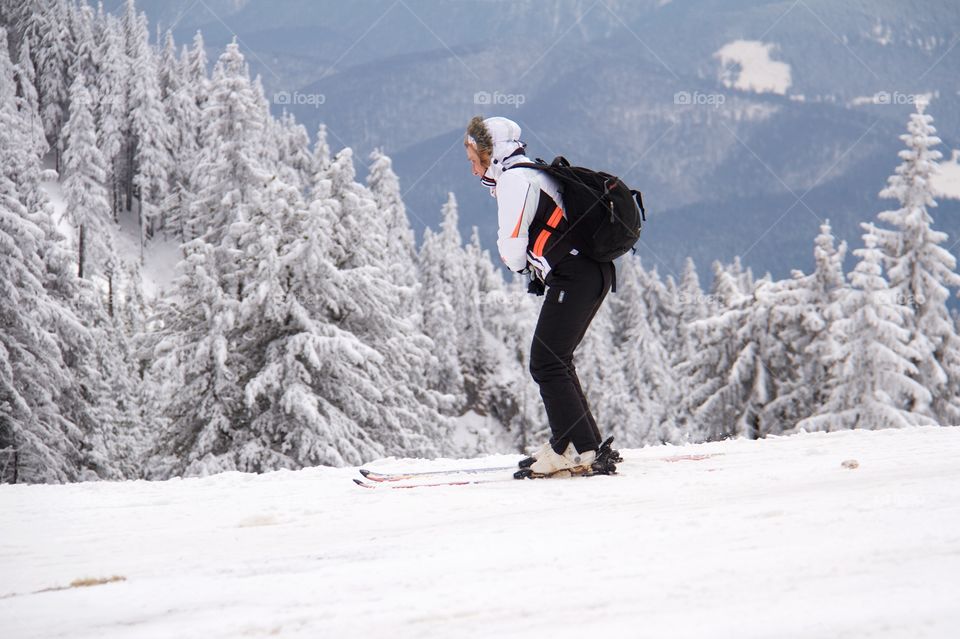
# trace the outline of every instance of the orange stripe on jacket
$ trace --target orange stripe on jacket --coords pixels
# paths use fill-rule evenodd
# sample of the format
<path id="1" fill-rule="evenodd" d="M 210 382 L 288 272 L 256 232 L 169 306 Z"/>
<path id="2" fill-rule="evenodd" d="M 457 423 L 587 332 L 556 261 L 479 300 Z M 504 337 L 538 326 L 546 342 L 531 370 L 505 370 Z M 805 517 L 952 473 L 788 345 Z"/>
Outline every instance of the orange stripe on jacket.
<path id="1" fill-rule="evenodd" d="M 551 232 L 546 230 L 542 230 L 539 235 L 536 241 L 534 246 L 533 251 L 534 256 L 539 257 L 543 256 L 543 250 L 547 241 L 551 234 Z"/>
<path id="2" fill-rule="evenodd" d="M 519 234 L 520 227 L 522 222 L 528 195 L 529 195 L 529 184 L 526 191 L 524 199 L 524 204 L 522 208 L 521 213 L 517 221 L 515 228 L 512 233 L 511 238 L 517 238 Z"/>
<path id="3" fill-rule="evenodd" d="M 553 212 L 547 223 L 548 226 L 552 228 L 557 228 L 558 224 L 559 224 L 563 217 L 563 212 L 560 206 L 557 206 Z"/>

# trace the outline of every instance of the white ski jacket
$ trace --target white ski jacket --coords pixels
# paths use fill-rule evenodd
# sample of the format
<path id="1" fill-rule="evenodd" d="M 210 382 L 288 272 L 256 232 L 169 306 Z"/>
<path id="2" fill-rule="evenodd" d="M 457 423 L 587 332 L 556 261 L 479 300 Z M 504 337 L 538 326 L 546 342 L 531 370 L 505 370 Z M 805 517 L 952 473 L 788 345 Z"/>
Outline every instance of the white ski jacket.
<path id="1" fill-rule="evenodd" d="M 544 280 L 552 267 L 540 251 L 528 250 L 530 240 L 528 230 L 540 204 L 541 194 L 546 193 L 556 204 L 562 215 L 563 204 L 559 186 L 554 178 L 544 172 L 524 167 L 503 171 L 516 163 L 529 163 L 533 161 L 521 152 L 513 156 L 523 145 L 520 141 L 520 127 L 510 119 L 494 117 L 484 121 L 493 139 L 493 148 L 490 165 L 483 177 L 483 181 L 489 188 L 498 205 L 498 247 L 501 258 L 508 268 L 518 272 L 524 270 L 529 263 Z"/>

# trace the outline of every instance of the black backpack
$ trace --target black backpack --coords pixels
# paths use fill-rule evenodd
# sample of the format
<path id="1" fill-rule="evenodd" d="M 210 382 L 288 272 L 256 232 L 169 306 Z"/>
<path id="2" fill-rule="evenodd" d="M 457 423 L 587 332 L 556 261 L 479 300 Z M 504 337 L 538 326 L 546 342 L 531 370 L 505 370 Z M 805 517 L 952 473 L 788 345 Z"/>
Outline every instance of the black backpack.
<path id="1" fill-rule="evenodd" d="M 641 192 L 631 189 L 616 176 L 582 167 L 573 166 L 562 156 L 558 156 L 549 164 L 538 158 L 536 163 L 517 163 L 504 170 L 520 167 L 532 168 L 543 171 L 554 177 L 559 183 L 568 225 L 567 236 L 572 246 L 585 255 L 599 262 L 611 262 L 631 250 L 639 238 L 645 215 Z"/>

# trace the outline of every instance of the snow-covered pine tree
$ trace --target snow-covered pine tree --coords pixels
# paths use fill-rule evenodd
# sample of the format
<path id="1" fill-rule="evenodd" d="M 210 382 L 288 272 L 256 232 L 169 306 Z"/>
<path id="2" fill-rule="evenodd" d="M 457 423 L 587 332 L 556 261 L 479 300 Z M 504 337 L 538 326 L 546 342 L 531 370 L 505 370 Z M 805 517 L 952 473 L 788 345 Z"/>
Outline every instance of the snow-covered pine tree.
<path id="1" fill-rule="evenodd" d="M 31 55 L 29 39 L 22 38 L 17 63 L 15 67 L 17 86 L 18 104 L 22 119 L 29 130 L 28 140 L 33 150 L 33 154 L 40 159 L 50 149 L 45 136 L 39 109 L 39 97 L 36 87 L 36 69 Z"/>
<path id="2" fill-rule="evenodd" d="M 458 292 L 453 288 L 460 285 L 454 281 L 454 273 L 447 272 L 451 261 L 456 261 L 456 256 L 450 256 L 451 244 L 450 237 L 427 228 L 425 232 L 419 256 L 420 287 L 423 331 L 435 341 L 434 352 L 438 359 L 439 367 L 430 371 L 430 381 L 431 387 L 451 396 L 455 407 L 454 411 L 459 415 L 465 404 L 465 388 L 460 355 L 456 296 Z M 455 201 L 450 193 L 442 214 L 446 220 L 451 214 L 455 217 Z M 455 250 L 460 251 L 459 244 Z"/>
<path id="3" fill-rule="evenodd" d="M 502 286 L 498 287 L 489 255 L 481 246 L 478 229 L 473 227 L 469 245 L 458 249 L 462 256 L 465 276 L 460 284 L 465 293 L 464 298 L 466 305 L 462 312 L 466 315 L 464 329 L 459 336 L 460 359 L 464 377 L 467 407 L 481 414 L 488 414 L 495 390 L 495 376 L 499 365 L 491 346 L 492 336 L 485 316 L 489 309 L 488 299 L 502 295 Z"/>
<path id="4" fill-rule="evenodd" d="M 129 88 L 128 99 L 130 134 L 129 156 L 130 168 L 127 203 L 128 210 L 132 210 L 133 196 L 137 198 L 141 249 L 141 256 L 144 243 L 153 235 L 160 220 L 161 204 L 167 195 L 171 160 L 169 152 L 171 132 L 162 101 L 157 66 L 157 55 L 149 44 L 149 33 L 145 15 L 136 11 L 133 0 L 128 0 L 124 21 L 129 70 Z"/>
<path id="5" fill-rule="evenodd" d="M 5 451 L 0 460 L 0 468 L 6 468 L 3 481 L 36 482 L 64 482 L 78 479 L 83 435 L 66 407 L 80 403 L 80 395 L 59 343 L 58 332 L 63 325 L 83 331 L 74 314 L 47 290 L 47 284 L 56 284 L 50 261 L 61 255 L 54 241 L 48 209 L 41 207 L 29 212 L 22 202 L 13 173 L 25 161 L 14 156 L 30 153 L 32 144 L 22 134 L 24 130 L 17 107 L 12 66 L 8 54 L 5 29 L 0 28 L 0 146 L 6 150 L 0 163 L 0 300 L 0 380 L 0 450 Z"/>
<path id="6" fill-rule="evenodd" d="M 311 190 L 314 200 L 330 200 L 332 205 L 322 207 L 321 211 L 334 216 L 327 221 L 331 259 L 346 279 L 350 293 L 336 315 L 330 318 L 337 326 L 354 334 L 384 357 L 384 395 L 379 422 L 364 424 L 369 433 L 381 433 L 375 438 L 392 453 L 428 455 L 444 448 L 448 423 L 437 412 L 442 399 L 426 382 L 428 371 L 437 367 L 430 337 L 419 332 L 413 317 L 402 315 L 402 300 L 409 290 L 394 283 L 388 273 L 393 261 L 386 251 L 386 226 L 371 192 L 356 181 L 351 149 L 347 148 L 339 152 L 327 170 L 317 175 L 327 177 L 316 181 Z"/>
<path id="7" fill-rule="evenodd" d="M 208 74 L 205 44 L 201 32 L 197 31 L 194 37 L 191 48 L 181 56 L 183 67 L 183 85 L 190 88 L 196 104 L 197 113 L 203 114 L 211 88 L 211 80 Z M 192 125 L 193 133 L 201 147 L 206 143 L 205 135 L 206 129 L 204 125 L 205 118 L 200 117 Z"/>
<path id="8" fill-rule="evenodd" d="M 417 281 L 416 265 L 417 255 L 415 239 L 401 194 L 399 180 L 392 168 L 392 160 L 379 149 L 375 149 L 369 156 L 370 161 L 366 182 L 386 223 L 387 252 L 393 264 L 390 273 L 395 283 L 404 286 L 413 287 Z"/>
<path id="9" fill-rule="evenodd" d="M 310 149 L 309 135 L 305 127 L 297 122 L 293 115 L 285 111 L 275 123 L 277 140 L 276 145 L 278 152 L 278 162 L 277 169 L 279 177 L 285 182 L 294 186 L 305 192 L 316 172 L 313 154 Z"/>
<path id="10" fill-rule="evenodd" d="M 498 452 L 509 449 L 523 450 L 521 440 L 527 436 L 532 420 L 521 410 L 527 402 L 532 412 L 539 404 L 535 392 L 528 401 L 523 395 L 530 395 L 528 367 L 521 365 L 521 355 L 513 343 L 517 341 L 513 335 L 518 319 L 516 313 L 526 309 L 529 295 L 518 289 L 505 285 L 501 273 L 482 246 L 478 229 L 473 227 L 469 244 L 465 248 L 466 265 L 473 271 L 471 286 L 475 286 L 477 306 L 471 312 L 479 314 L 473 323 L 480 328 L 464 339 L 464 359 L 469 375 L 467 385 L 473 387 L 476 399 L 469 408 L 486 418 L 485 425 L 477 429 L 470 443 L 475 448 L 462 450 L 463 455 L 484 452 Z M 543 427 L 542 419 L 538 416 L 537 430 Z M 522 341 L 528 341 L 528 334 Z"/>
<path id="11" fill-rule="evenodd" d="M 30 98 L 32 88 L 27 80 L 30 64 L 26 64 L 27 73 L 22 72 L 19 66 L 14 66 L 8 54 L 7 31 L 0 26 L 0 46 L 3 50 L 3 54 L 0 58 L 0 75 L 8 85 L 3 88 L 8 92 L 6 97 L 8 101 L 4 106 L 7 111 L 7 123 L 12 129 L 6 133 L 10 140 L 15 140 L 18 147 L 2 154 L 0 161 L 4 172 L 14 183 L 14 190 L 28 211 L 38 210 L 46 203 L 47 197 L 38 189 L 42 171 L 40 161 L 46 145 L 41 127 L 38 131 L 39 116 L 36 111 L 36 102 Z"/>
<path id="12" fill-rule="evenodd" d="M 249 77 L 247 66 L 236 42 L 231 42 L 220 57 L 214 69 L 211 91 L 202 115 L 206 128 L 192 179 L 196 192 L 189 206 L 190 218 L 187 228 L 187 238 L 203 237 L 210 245 L 218 246 L 234 219 L 248 219 L 254 192 L 259 192 L 271 177 L 259 163 L 259 148 L 262 142 L 262 123 Z"/>
<path id="13" fill-rule="evenodd" d="M 930 402 L 930 393 L 911 377 L 918 371 L 912 361 L 918 355 L 909 343 L 910 333 L 905 327 L 913 310 L 900 302 L 895 292 L 890 289 L 883 273 L 883 253 L 877 246 L 876 227 L 863 223 L 865 247 L 854 252 L 860 259 L 850 278 L 852 288 L 846 290 L 840 302 L 845 316 L 833 323 L 841 341 L 830 372 L 834 380 L 829 398 L 818 414 L 800 422 L 797 429 L 829 431 L 852 428 L 876 429 L 934 423 L 924 414 L 910 411 L 910 406 L 925 405 Z"/>
<path id="14" fill-rule="evenodd" d="M 696 334 L 698 349 L 687 362 L 679 367 L 687 392 L 682 403 L 680 426 L 692 441 L 717 440 L 741 434 L 745 417 L 742 393 L 745 382 L 732 374 L 735 364 L 739 358 L 747 356 L 742 328 L 747 324 L 753 295 L 742 288 L 744 277 L 737 265 L 726 267 L 717 262 L 713 266 L 714 276 L 711 294 L 717 306 L 713 314 L 692 324 L 691 328 Z"/>
<path id="15" fill-rule="evenodd" d="M 639 443 L 640 414 L 631 382 L 627 377 L 624 364 L 627 347 L 615 333 L 613 314 L 609 305 L 604 304 L 593 319 L 581 345 L 577 350 L 574 363 L 591 411 L 601 431 L 605 436 L 614 435 L 620 445 L 629 446 Z M 650 416 L 653 420 L 657 420 L 657 416 Z"/>
<path id="16" fill-rule="evenodd" d="M 195 93 L 197 80 L 188 75 L 189 52 L 185 50 L 180 60 L 175 56 L 173 36 L 168 32 L 161 66 L 160 83 L 166 119 L 171 125 L 168 140 L 168 153 L 171 160 L 168 194 L 161 204 L 161 217 L 164 230 L 183 242 L 188 241 L 186 226 L 189 220 L 188 207 L 193 197 L 193 171 L 199 152 L 200 144 L 198 123 L 202 120 Z"/>
<path id="17" fill-rule="evenodd" d="M 136 372 L 136 362 L 130 351 L 130 341 L 114 311 L 113 292 L 115 287 L 111 286 L 111 300 L 105 307 L 99 285 L 82 281 L 75 302 L 89 338 L 73 345 L 78 354 L 70 356 L 83 392 L 84 404 L 78 424 L 84 433 L 81 463 L 83 480 L 102 479 L 120 480 L 140 477 L 143 444 L 149 431 L 141 409 L 140 379 Z"/>
<path id="18" fill-rule="evenodd" d="M 168 30 L 165 34 L 163 48 L 159 55 L 157 66 L 158 87 L 160 91 L 161 100 L 166 104 L 168 97 L 181 88 L 181 63 L 177 55 L 176 43 L 172 31 Z"/>
<path id="19" fill-rule="evenodd" d="M 105 161 L 97 145 L 97 131 L 91 111 L 92 102 L 85 75 L 81 73 L 75 77 L 70 93 L 70 117 L 64 128 L 63 185 L 66 198 L 66 214 L 77 232 L 77 274 L 81 278 L 97 275 L 109 277 L 117 262 L 110 239 L 110 213 L 109 193 L 105 184 L 107 178 Z"/>
<path id="20" fill-rule="evenodd" d="M 99 71 L 96 55 L 97 51 L 97 42 L 94 34 L 95 26 L 94 22 L 95 18 L 92 8 L 86 2 L 79 4 L 70 4 L 67 9 L 72 42 L 71 59 L 69 70 L 69 76 L 71 84 L 77 75 L 82 73 L 88 78 L 94 78 Z"/>
<path id="21" fill-rule="evenodd" d="M 21 481 L 63 481 L 85 478 L 130 476 L 136 463 L 132 456 L 122 453 L 123 427 L 131 424 L 115 406 L 122 394 L 120 380 L 132 380 L 110 331 L 98 331 L 107 322 L 98 288 L 74 277 L 70 258 L 50 218 L 52 209 L 39 188 L 40 171 L 30 143 L 30 126 L 21 118 L 13 92 L 13 76 L 6 53 L 5 32 L 0 28 L 0 120 L 3 148 L 9 149 L 3 169 L 4 231 L 7 241 L 3 241 L 8 287 L 3 296 L 12 311 L 1 323 L 10 330 L 2 345 L 11 382 L 4 393 L 11 414 L 18 413 L 20 421 L 10 420 L 3 438 L 18 440 Z M 90 148 L 95 149 L 95 131 L 81 80 L 75 85 L 70 126 L 65 128 L 71 150 L 64 156 L 71 166 L 67 199 L 76 202 L 76 192 L 93 201 L 83 177 L 74 168 L 79 164 L 97 165 L 96 158 L 90 159 Z M 15 170 L 30 196 L 19 195 L 9 170 Z M 110 454 L 96 454 L 97 449 L 114 451 Z M 135 411 L 134 402 L 126 406 Z"/>
<path id="22" fill-rule="evenodd" d="M 752 311 L 744 331 L 752 346 L 755 358 L 750 376 L 752 382 L 750 392 L 752 421 L 746 434 L 758 437 L 779 434 L 794 427 L 797 422 L 811 414 L 811 396 L 813 391 L 808 373 L 808 357 L 804 352 L 811 339 L 807 318 L 813 308 L 810 277 L 798 271 L 793 271 L 790 278 L 773 282 L 769 275 L 757 282 Z"/>
<path id="23" fill-rule="evenodd" d="M 647 318 L 654 333 L 660 336 L 668 344 L 675 341 L 678 330 L 678 316 L 679 312 L 677 306 L 678 296 L 674 290 L 672 294 L 669 288 L 660 277 L 656 268 L 649 270 L 645 269 L 641 263 L 637 262 L 633 266 L 639 281 L 639 290 L 647 309 Z"/>
<path id="24" fill-rule="evenodd" d="M 784 347 L 788 364 L 779 368 L 776 379 L 778 388 L 777 397 L 767 408 L 768 419 L 777 421 L 785 431 L 792 429 L 802 420 L 818 412 L 831 394 L 834 381 L 829 372 L 838 351 L 837 333 L 832 324 L 843 315 L 839 303 L 846 285 L 842 264 L 847 247 L 845 242 L 836 245 L 829 222 L 825 220 L 815 241 L 814 255 L 815 269 L 809 276 L 795 271 L 791 280 L 779 283 L 772 296 L 771 327 Z"/>
<path id="25" fill-rule="evenodd" d="M 480 308 L 477 260 L 484 259 L 481 251 L 476 251 L 472 258 L 465 248 L 459 229 L 459 212 L 455 195 L 451 192 L 441 211 L 440 231 L 436 236 L 441 264 L 439 273 L 449 292 L 449 299 L 454 315 L 454 326 L 457 334 L 456 347 L 464 384 L 464 399 L 463 410 L 473 409 L 480 400 L 481 390 L 492 370 L 481 345 L 485 340 L 484 334 L 485 330 Z"/>
<path id="26" fill-rule="evenodd" d="M 315 138 L 313 152 L 313 162 L 314 170 L 319 174 L 326 175 L 331 163 L 331 153 L 327 138 L 326 124 L 320 123 Z"/>
<path id="27" fill-rule="evenodd" d="M 919 100 L 908 124 L 908 133 L 901 136 L 907 147 L 898 154 L 903 161 L 880 193 L 881 197 L 897 200 L 901 208 L 880 212 L 879 219 L 891 225 L 893 230 L 877 230 L 879 246 L 883 253 L 891 290 L 914 312 L 907 319 L 911 347 L 917 352 L 915 380 L 931 392 L 932 405 L 913 405 L 910 410 L 928 415 L 946 424 L 960 423 L 960 357 L 960 341 L 950 319 L 946 303 L 950 295 L 949 288 L 960 289 L 960 276 L 956 271 L 956 258 L 942 245 L 947 242 L 948 234 L 933 229 L 933 220 L 929 210 L 937 206 L 933 193 L 931 178 L 942 155 L 935 147 L 940 143 L 931 115 L 925 113 L 926 102 Z"/>
<path id="28" fill-rule="evenodd" d="M 0 449 L 6 453 L 0 466 L 11 463 L 8 457 L 16 454 L 16 471 L 7 471 L 6 479 L 29 483 L 74 481 L 78 478 L 83 434 L 62 408 L 61 402 L 79 399 L 57 339 L 50 331 L 49 315 L 56 314 L 63 320 L 76 322 L 70 313 L 48 295 L 42 285 L 46 270 L 39 257 L 42 248 L 37 245 L 43 234 L 19 201 L 13 181 L 4 173 L 0 178 L 0 295 L 5 301 L 0 307 L 0 411 Z"/>
<path id="29" fill-rule="evenodd" d="M 282 123 L 272 117 L 269 104 L 263 87 L 261 75 L 257 74 L 251 82 L 255 112 L 259 118 L 261 135 L 263 140 L 269 140 L 270 144 L 263 144 L 257 149 L 258 153 L 257 159 L 264 168 L 273 175 L 278 175 L 282 172 L 292 184 L 296 179 L 290 179 L 290 173 L 292 166 L 281 170 L 280 166 L 285 140 Z"/>
<path id="30" fill-rule="evenodd" d="M 264 212 L 251 227 L 250 248 L 258 253 L 256 287 L 241 303 L 240 321 L 249 340 L 244 348 L 251 354 L 254 374 L 244 388 L 245 403 L 252 416 L 249 429 L 235 436 L 238 469 L 252 471 L 309 466 L 359 464 L 383 454 L 386 447 L 375 438 L 391 425 L 379 423 L 382 417 L 384 357 L 356 337 L 328 320 L 344 306 L 350 306 L 348 279 L 329 262 L 326 229 L 332 214 L 322 211 L 323 207 L 336 205 L 332 200 L 316 200 L 306 211 L 298 189 L 276 179 L 269 185 Z M 366 430 L 373 423 L 377 429 Z"/>
<path id="31" fill-rule="evenodd" d="M 245 374 L 233 344 L 238 304 L 234 295 L 224 293 L 214 247 L 199 237 L 183 246 L 186 257 L 178 264 L 177 301 L 168 303 L 162 311 L 163 327 L 158 341 L 152 378 L 162 386 L 162 400 L 169 425 L 158 441 L 147 470 L 149 477 L 164 478 L 176 475 L 202 475 L 236 469 L 236 458 L 231 446 L 234 429 L 243 425 L 245 416 L 242 387 L 239 381 Z"/>
<path id="32" fill-rule="evenodd" d="M 706 318 L 710 308 L 709 299 L 702 290 L 695 264 L 692 258 L 687 258 L 677 292 L 678 298 L 676 306 L 678 315 L 677 322 L 676 343 L 666 345 L 672 372 L 672 376 L 676 383 L 679 396 L 685 398 L 688 394 L 686 384 L 689 378 L 681 371 L 699 349 L 696 331 L 692 328 L 696 321 Z M 678 428 L 680 417 L 680 402 L 674 407 L 675 419 L 674 427 Z"/>
<path id="33" fill-rule="evenodd" d="M 72 60 L 71 49 L 73 45 L 69 22 L 68 7 L 66 0 L 44 0 L 37 4 L 30 22 L 25 28 L 25 33 L 29 34 L 38 73 L 38 91 L 40 99 L 40 111 L 44 126 L 44 130 L 55 151 L 56 166 L 59 171 L 62 148 L 59 144 L 61 129 L 65 121 L 70 81 L 69 68 Z"/>
<path id="34" fill-rule="evenodd" d="M 485 297 L 485 322 L 495 336 L 499 362 L 494 400 L 491 406 L 491 414 L 497 418 L 506 431 L 506 435 L 515 450 L 526 452 L 538 448 L 550 435 L 548 423 L 537 385 L 532 380 L 529 372 L 531 341 L 538 318 L 541 298 L 527 293 L 525 276 L 514 275 L 512 281 L 505 283 L 502 292 L 492 292 Z M 427 238 L 425 234 L 421 256 L 426 247 Z M 488 264 L 493 269 L 493 261 Z"/>
<path id="35" fill-rule="evenodd" d="M 128 103 L 129 63 L 120 22 L 114 15 L 106 14 L 100 32 L 97 53 L 100 69 L 96 81 L 97 122 L 99 133 L 98 144 L 107 162 L 108 183 L 111 193 L 111 208 L 115 222 L 119 220 L 120 212 L 125 209 L 125 195 L 124 178 L 128 173 L 129 122 L 128 117 Z"/>
<path id="36" fill-rule="evenodd" d="M 456 328 L 457 322 L 448 284 L 443 273 L 445 262 L 440 236 L 428 227 L 425 231 L 419 255 L 420 291 L 422 314 L 421 324 L 423 331 L 433 339 L 435 345 L 433 351 L 438 361 L 437 366 L 428 370 L 428 382 L 430 387 L 450 396 L 451 410 L 458 414 L 464 402 L 464 383 L 457 345 L 458 336 Z"/>
<path id="37" fill-rule="evenodd" d="M 384 220 L 375 214 L 376 204 L 371 194 L 354 180 L 356 176 L 352 150 L 348 147 L 338 152 L 327 170 L 320 173 L 329 179 L 329 196 L 339 203 L 338 219 L 334 220 L 330 230 L 332 255 L 338 268 L 352 268 L 374 264 L 382 267 L 386 253 L 386 226 Z"/>
<path id="38" fill-rule="evenodd" d="M 618 293 L 606 302 L 620 327 L 614 343 L 616 359 L 608 363 L 598 362 L 602 366 L 613 367 L 613 362 L 620 361 L 627 386 L 625 393 L 619 400 L 628 408 L 620 420 L 608 422 L 618 442 L 624 446 L 648 443 L 678 443 L 684 438 L 676 427 L 677 413 L 680 397 L 678 384 L 662 334 L 658 334 L 648 316 L 647 304 L 642 292 L 643 276 L 640 260 L 627 255 L 618 266 Z M 598 391 L 605 394 L 607 389 L 602 388 Z"/>
<path id="39" fill-rule="evenodd" d="M 181 56 L 184 66 L 184 75 L 187 83 L 193 86 L 198 105 L 201 110 L 204 105 L 206 93 L 205 89 L 209 89 L 208 61 L 206 51 L 206 47 L 201 30 L 195 33 L 188 52 Z"/>

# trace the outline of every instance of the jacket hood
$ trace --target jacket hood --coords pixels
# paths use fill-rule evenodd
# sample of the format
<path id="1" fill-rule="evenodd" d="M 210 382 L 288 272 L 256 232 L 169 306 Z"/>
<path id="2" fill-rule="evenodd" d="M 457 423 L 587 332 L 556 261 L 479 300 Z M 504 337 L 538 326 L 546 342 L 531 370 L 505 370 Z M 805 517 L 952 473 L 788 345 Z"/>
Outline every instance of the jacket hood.
<path id="1" fill-rule="evenodd" d="M 517 123 L 505 117 L 492 117 L 483 120 L 484 128 L 489 135 L 489 139 L 492 144 L 490 165 L 485 173 L 484 177 L 494 181 L 498 180 L 502 172 L 504 160 L 526 145 L 520 141 L 521 129 Z"/>

